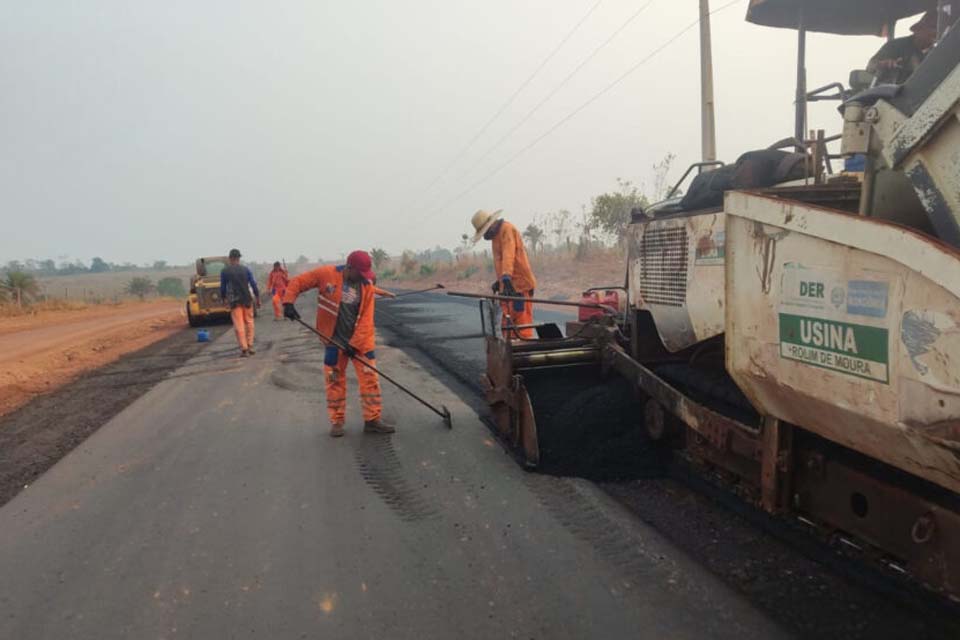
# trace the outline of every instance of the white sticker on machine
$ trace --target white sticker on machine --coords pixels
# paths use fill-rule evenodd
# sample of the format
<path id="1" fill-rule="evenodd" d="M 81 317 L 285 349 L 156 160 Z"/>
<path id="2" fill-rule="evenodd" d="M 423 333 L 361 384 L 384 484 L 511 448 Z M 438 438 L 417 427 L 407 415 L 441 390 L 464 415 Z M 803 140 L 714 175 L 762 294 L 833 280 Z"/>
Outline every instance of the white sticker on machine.
<path id="1" fill-rule="evenodd" d="M 889 331 L 886 320 L 889 304 L 889 281 L 862 277 L 848 278 L 838 270 L 805 266 L 794 263 L 783 264 L 779 319 L 780 357 L 804 364 L 882 383 L 889 383 Z"/>

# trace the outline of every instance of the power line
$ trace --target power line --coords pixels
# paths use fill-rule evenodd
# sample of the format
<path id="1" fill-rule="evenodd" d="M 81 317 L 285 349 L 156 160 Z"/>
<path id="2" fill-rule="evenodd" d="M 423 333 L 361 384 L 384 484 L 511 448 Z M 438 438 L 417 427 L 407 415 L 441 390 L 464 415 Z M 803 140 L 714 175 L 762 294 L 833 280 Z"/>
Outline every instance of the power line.
<path id="1" fill-rule="evenodd" d="M 688 25 L 631 67 L 617 78 L 552 126 L 539 136 L 519 150 L 495 169 L 473 183 L 468 187 L 426 214 L 423 218 L 432 217 L 491 179 L 511 164 L 517 159 L 610 91 L 693 28 L 699 25 L 699 18 Z M 711 11 L 710 15 L 716 14 L 736 4 L 742 0 L 733 0 Z"/>
<path id="2" fill-rule="evenodd" d="M 492 146 L 477 159 L 460 177 L 464 177 L 468 175 L 519 129 L 546 103 L 551 99 L 588 63 L 608 45 L 645 10 L 655 1 L 649 0 L 625 21 L 602 43 L 588 56 L 582 61 L 545 97 L 526 113 L 524 117 L 509 130 Z"/>
<path id="3" fill-rule="evenodd" d="M 506 110 L 545 67 L 596 10 L 603 0 L 597 0 L 590 8 L 530 75 L 486 122 L 460 151 L 433 179 L 424 190 L 424 194 L 428 193 L 467 153 L 479 139 L 489 128 Z"/>

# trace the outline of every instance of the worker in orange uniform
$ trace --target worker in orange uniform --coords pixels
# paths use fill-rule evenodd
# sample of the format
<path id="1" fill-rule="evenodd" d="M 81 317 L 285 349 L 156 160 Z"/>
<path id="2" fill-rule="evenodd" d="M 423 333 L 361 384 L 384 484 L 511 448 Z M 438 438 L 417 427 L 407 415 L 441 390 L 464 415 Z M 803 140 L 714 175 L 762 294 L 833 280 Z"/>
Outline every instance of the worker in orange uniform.
<path id="1" fill-rule="evenodd" d="M 533 306 L 529 299 L 533 297 L 536 283 L 521 234 L 515 226 L 501 218 L 501 210 L 491 213 L 480 209 L 473 216 L 471 222 L 476 232 L 472 242 L 477 243 L 481 238 L 492 241 L 492 247 L 495 269 L 498 279 L 492 287 L 495 294 L 506 296 L 528 298 L 526 301 L 502 302 L 503 316 L 502 324 L 505 330 L 509 327 L 524 327 L 512 330 L 511 337 L 530 339 L 534 338 L 533 321 Z"/>
<path id="2" fill-rule="evenodd" d="M 275 262 L 272 270 L 268 277 L 267 284 L 267 288 L 271 293 L 274 312 L 274 321 L 282 320 L 282 300 L 289 282 L 289 277 L 286 269 L 282 267 L 281 262 Z"/>
<path id="3" fill-rule="evenodd" d="M 354 251 L 348 256 L 345 266 L 323 266 L 295 277 L 289 283 L 283 299 L 284 316 L 292 320 L 301 319 L 294 305 L 299 294 L 312 289 L 318 289 L 318 306 L 316 325 L 318 332 L 333 339 L 326 343 L 324 363 L 327 404 L 332 437 L 344 436 L 346 400 L 346 372 L 348 360 L 361 358 L 375 367 L 375 334 L 374 321 L 375 299 L 374 275 L 370 255 L 363 251 Z M 382 400 L 378 374 L 355 360 L 354 366 L 359 382 L 365 433 L 394 433 L 395 427 L 382 420 Z"/>
<path id="4" fill-rule="evenodd" d="M 254 316 L 253 303 L 260 307 L 260 297 L 256 282 L 249 268 L 240 264 L 241 252 L 235 248 L 230 250 L 228 257 L 228 265 L 221 270 L 220 291 L 221 300 L 225 301 L 231 310 L 231 318 L 235 332 L 241 351 L 241 357 L 246 357 L 255 354 L 254 343 Z"/>

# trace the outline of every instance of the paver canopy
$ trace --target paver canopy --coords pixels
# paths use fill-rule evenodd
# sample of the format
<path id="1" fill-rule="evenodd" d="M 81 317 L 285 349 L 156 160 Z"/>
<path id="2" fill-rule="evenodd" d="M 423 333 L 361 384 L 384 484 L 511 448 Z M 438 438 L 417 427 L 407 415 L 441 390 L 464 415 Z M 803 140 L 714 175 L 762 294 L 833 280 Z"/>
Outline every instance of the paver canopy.
<path id="1" fill-rule="evenodd" d="M 799 29 L 802 23 L 807 31 L 851 35 L 881 35 L 887 25 L 894 21 L 934 9 L 938 4 L 932 0 L 751 0 L 746 20 L 759 25 L 782 28 Z"/>

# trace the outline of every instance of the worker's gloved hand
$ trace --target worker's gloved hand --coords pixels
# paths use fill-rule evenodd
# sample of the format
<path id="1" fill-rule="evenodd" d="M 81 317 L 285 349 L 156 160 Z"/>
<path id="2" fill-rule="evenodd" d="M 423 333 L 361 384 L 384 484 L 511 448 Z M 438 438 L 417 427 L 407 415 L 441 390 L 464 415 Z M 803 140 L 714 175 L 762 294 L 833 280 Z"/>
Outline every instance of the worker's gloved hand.
<path id="1" fill-rule="evenodd" d="M 283 303 L 283 313 L 285 317 L 292 321 L 299 320 L 301 317 L 293 303 Z"/>
<path id="2" fill-rule="evenodd" d="M 498 280 L 491 285 L 491 289 L 494 295 L 499 295 L 500 291 L 500 281 Z"/>
<path id="3" fill-rule="evenodd" d="M 502 286 L 501 287 L 504 296 L 515 297 L 519 295 L 512 283 L 512 278 L 508 275 L 504 275 L 501 279 Z"/>
<path id="4" fill-rule="evenodd" d="M 353 358 L 357 356 L 357 352 L 355 348 L 349 345 L 345 345 L 343 348 L 344 353 L 349 357 Z"/>

